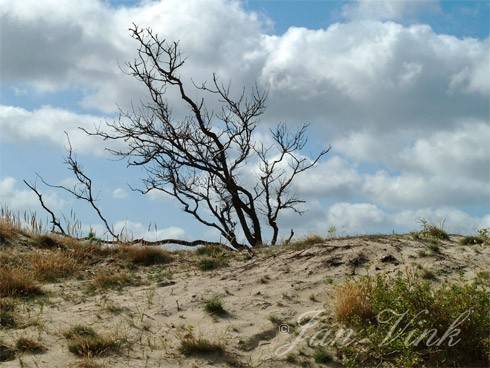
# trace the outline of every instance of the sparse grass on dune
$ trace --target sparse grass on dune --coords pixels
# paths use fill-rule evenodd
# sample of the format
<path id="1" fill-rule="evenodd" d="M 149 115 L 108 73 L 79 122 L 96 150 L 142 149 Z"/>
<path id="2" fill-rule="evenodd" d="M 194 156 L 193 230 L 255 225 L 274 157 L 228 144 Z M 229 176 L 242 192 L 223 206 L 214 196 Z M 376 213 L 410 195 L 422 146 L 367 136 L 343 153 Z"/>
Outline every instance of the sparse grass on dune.
<path id="1" fill-rule="evenodd" d="M 118 353 L 128 342 L 126 338 L 114 334 L 108 335 L 100 335 L 91 327 L 83 325 L 75 325 L 63 334 L 69 341 L 68 347 L 69 351 L 78 356 L 83 357 L 105 356 L 108 355 Z"/>
<path id="2" fill-rule="evenodd" d="M 170 263 L 173 259 L 172 255 L 167 251 L 158 247 L 138 246 L 125 246 L 120 248 L 120 253 L 123 258 L 128 259 L 132 263 L 138 265 L 148 266 L 160 264 L 165 264 Z"/>
<path id="3" fill-rule="evenodd" d="M 139 280 L 135 280 L 134 275 L 131 275 L 127 270 L 123 270 L 115 271 L 105 270 L 97 273 L 92 281 L 91 286 L 96 289 L 120 289 L 126 286 L 135 284 Z"/>
<path id="4" fill-rule="evenodd" d="M 287 244 L 284 244 L 295 249 L 302 249 L 310 247 L 314 245 L 319 244 L 325 241 L 325 238 L 315 234 L 313 234 L 297 240 L 294 240 Z"/>
<path id="5" fill-rule="evenodd" d="M 223 356 L 226 354 L 224 346 L 222 343 L 216 342 L 211 341 L 203 337 L 197 337 L 190 331 L 188 331 L 180 337 L 180 343 L 179 350 L 183 355 L 188 356 L 201 356 L 216 355 Z"/>
<path id="6" fill-rule="evenodd" d="M 14 360 L 16 356 L 16 352 L 15 349 L 1 340 L 0 341 L 0 363 Z"/>
<path id="7" fill-rule="evenodd" d="M 47 349 L 40 343 L 30 338 L 25 337 L 21 337 L 17 339 L 16 343 L 16 347 L 17 351 L 25 353 L 37 354 L 41 354 L 45 352 Z"/>
<path id="8" fill-rule="evenodd" d="M 206 312 L 213 316 L 218 316 L 223 317 L 227 315 L 228 315 L 228 313 L 224 308 L 222 299 L 216 296 L 205 301 L 204 308 Z"/>
<path id="9" fill-rule="evenodd" d="M 15 268 L 11 269 L 3 268 L 0 271 L 0 297 L 19 297 L 28 298 L 43 295 L 44 293 L 40 287 L 36 283 L 32 273 L 28 272 L 24 269 L 20 268 Z"/>
<path id="10" fill-rule="evenodd" d="M 75 258 L 68 253 L 63 251 L 58 251 L 35 252 L 31 254 L 29 258 L 30 264 L 35 276 L 35 278 L 41 281 L 53 282 L 63 278 L 66 278 L 74 275 L 79 270 L 80 265 Z"/>

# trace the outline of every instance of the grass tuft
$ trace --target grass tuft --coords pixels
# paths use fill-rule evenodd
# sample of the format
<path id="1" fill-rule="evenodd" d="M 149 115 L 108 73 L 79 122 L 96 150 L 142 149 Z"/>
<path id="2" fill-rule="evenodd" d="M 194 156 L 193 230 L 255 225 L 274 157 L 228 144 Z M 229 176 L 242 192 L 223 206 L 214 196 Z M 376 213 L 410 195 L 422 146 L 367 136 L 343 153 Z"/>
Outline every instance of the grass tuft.
<path id="1" fill-rule="evenodd" d="M 198 262 L 198 266 L 200 270 L 204 271 L 208 271 L 217 269 L 227 265 L 227 261 L 223 258 L 207 257 L 205 257 Z"/>
<path id="2" fill-rule="evenodd" d="M 113 273 L 107 271 L 103 271 L 96 274 L 92 282 L 92 287 L 99 289 L 120 289 L 126 286 L 134 284 L 134 281 L 129 272 L 125 271 L 120 271 Z"/>
<path id="3" fill-rule="evenodd" d="M 221 317 L 225 316 L 229 313 L 224 309 L 222 299 L 216 296 L 206 301 L 204 307 L 205 311 L 211 315 L 216 316 L 221 316 Z"/>
<path id="4" fill-rule="evenodd" d="M 44 294 L 40 287 L 36 284 L 32 275 L 24 269 L 18 268 L 10 269 L 4 268 L 6 269 L 0 269 L 0 297 L 21 297 L 26 298 L 39 296 Z"/>
<path id="5" fill-rule="evenodd" d="M 126 343 L 126 340 L 116 336 L 102 336 L 98 334 L 90 327 L 80 325 L 76 325 L 63 335 L 69 340 L 68 348 L 70 352 L 78 356 L 83 357 L 105 356 L 118 353 Z"/>
<path id="6" fill-rule="evenodd" d="M 146 266 L 161 264 L 165 264 L 170 263 L 173 259 L 169 252 L 163 249 L 156 247 L 129 246 L 128 246 L 121 248 L 121 253 L 123 257 L 127 259 L 134 264 Z"/>
<path id="7" fill-rule="evenodd" d="M 30 257 L 30 262 L 35 278 L 41 281 L 52 282 L 58 281 L 60 279 L 67 278 L 74 275 L 79 269 L 79 264 L 75 258 L 63 251 L 49 251 L 47 252 L 35 252 Z"/>
<path id="8" fill-rule="evenodd" d="M 47 351 L 47 350 L 43 345 L 38 342 L 31 339 L 30 338 L 20 337 L 16 342 L 16 347 L 17 351 L 30 353 L 33 354 L 41 354 Z"/>
<path id="9" fill-rule="evenodd" d="M 5 362 L 14 360 L 16 356 L 16 352 L 15 349 L 6 344 L 2 341 L 0 339 L 0 362 Z"/>
<path id="10" fill-rule="evenodd" d="M 179 350 L 183 355 L 188 356 L 203 356 L 216 355 L 225 356 L 225 351 L 224 347 L 221 343 L 212 342 L 202 337 L 196 337 L 190 331 L 182 336 L 180 340 L 180 345 Z"/>

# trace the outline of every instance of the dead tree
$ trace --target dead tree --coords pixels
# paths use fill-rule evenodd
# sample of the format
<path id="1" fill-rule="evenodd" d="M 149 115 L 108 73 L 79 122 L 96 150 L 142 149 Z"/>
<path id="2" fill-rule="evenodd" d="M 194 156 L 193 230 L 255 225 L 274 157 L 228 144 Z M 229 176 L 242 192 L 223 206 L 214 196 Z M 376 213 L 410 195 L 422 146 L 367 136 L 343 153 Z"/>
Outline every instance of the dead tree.
<path id="1" fill-rule="evenodd" d="M 264 223 L 272 228 L 271 244 L 276 244 L 279 235 L 278 217 L 285 209 L 300 212 L 298 205 L 304 202 L 290 193 L 291 185 L 297 176 L 315 165 L 330 149 L 323 150 L 311 160 L 301 155 L 300 151 L 306 143 L 306 125 L 291 135 L 283 124 L 272 131 L 274 145 L 266 146 L 257 143 L 255 133 L 258 122 L 265 109 L 266 95 L 256 88 L 247 96 L 244 91 L 235 99 L 230 92 L 230 88 L 222 85 L 214 74 L 211 86 L 193 84 L 191 94 L 179 73 L 184 63 L 177 42 L 167 42 L 149 29 L 142 29 L 134 25 L 130 30 L 132 37 L 138 42 L 137 59 L 127 64 L 129 73 L 145 85 L 151 99 L 140 107 L 121 112 L 119 119 L 93 131 L 83 130 L 88 134 L 100 137 L 106 141 L 124 142 L 124 149 L 112 148 L 108 150 L 120 158 L 127 159 L 128 165 L 143 167 L 148 175 L 143 181 L 144 187 L 138 190 L 145 194 L 153 190 L 161 191 L 173 197 L 181 204 L 183 209 L 201 223 L 215 229 L 235 248 L 247 248 L 263 244 Z M 165 95 L 168 89 L 174 89 L 188 112 L 187 116 L 179 118 L 173 115 Z M 259 173 L 250 187 L 240 172 L 246 164 L 259 166 Z M 203 98 L 195 98 L 196 93 L 218 98 L 219 108 L 209 109 Z M 239 243 L 241 235 L 249 245 Z"/>

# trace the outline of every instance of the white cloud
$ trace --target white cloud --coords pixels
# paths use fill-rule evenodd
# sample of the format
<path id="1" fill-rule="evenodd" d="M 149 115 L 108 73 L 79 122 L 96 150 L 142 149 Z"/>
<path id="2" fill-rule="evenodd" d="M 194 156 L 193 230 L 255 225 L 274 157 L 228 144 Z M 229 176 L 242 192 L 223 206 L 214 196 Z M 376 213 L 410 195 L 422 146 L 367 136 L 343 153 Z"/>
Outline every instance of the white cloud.
<path id="1" fill-rule="evenodd" d="M 335 204 L 326 213 L 317 202 L 311 205 L 313 215 L 301 218 L 313 222 L 312 228 L 321 228 L 323 221 L 337 220 L 339 225 L 356 232 L 372 227 L 392 226 L 381 206 L 393 209 L 410 208 L 399 220 L 404 223 L 421 208 L 431 207 L 430 211 L 443 211 L 449 205 L 455 219 L 454 206 L 484 206 L 488 204 L 489 148 L 490 40 L 486 39 L 460 38 L 437 33 L 425 24 L 403 25 L 389 20 L 413 18 L 421 8 L 438 8 L 435 1 L 406 1 L 362 0 L 343 8 L 347 21 L 316 30 L 292 27 L 282 35 L 266 34 L 267 21 L 245 10 L 239 2 L 222 0 L 196 1 L 173 0 L 141 2 L 134 6 L 113 8 L 106 2 L 94 0 L 78 1 L 0 0 L 2 82 L 16 93 L 29 94 L 33 89 L 43 92 L 68 89 L 82 92 L 81 107 L 113 112 L 117 103 L 125 107 L 132 99 L 136 103 L 145 96 L 142 87 L 119 69 L 120 65 L 134 56 L 136 44 L 129 38 L 127 29 L 133 21 L 142 26 L 149 26 L 171 40 L 180 39 L 184 55 L 188 57 L 182 73 L 200 82 L 216 71 L 225 81 L 232 77 L 234 87 L 256 81 L 270 91 L 266 123 L 285 121 L 289 124 L 310 122 L 317 142 L 334 143 L 332 154 L 343 154 L 348 160 L 333 156 L 302 177 L 295 188 L 302 196 L 329 197 Z M 69 131 L 75 150 L 100 154 L 103 150 L 100 142 L 88 138 L 75 128 L 81 125 L 89 127 L 103 119 L 93 114 L 76 114 L 60 108 L 46 106 L 30 111 L 23 108 L 3 105 L 0 109 L 1 140 L 18 143 L 41 141 L 57 145 L 65 145 L 64 129 Z M 361 174 L 358 169 L 363 162 L 375 166 L 377 173 Z M 461 215 L 460 219 L 467 223 L 473 222 Z M 149 197 L 163 197 L 154 192 Z M 365 198 L 352 198 L 357 194 Z"/>
<path id="2" fill-rule="evenodd" d="M 131 239 L 142 238 L 149 241 L 154 241 L 158 240 L 171 238 L 172 239 L 186 239 L 186 233 L 182 228 L 174 226 L 170 226 L 165 228 L 159 229 L 152 226 L 146 226 L 141 223 L 137 222 L 133 222 L 128 220 L 122 220 L 114 223 L 114 229 L 116 233 L 121 233 Z"/>
<path id="3" fill-rule="evenodd" d="M 95 116 L 83 114 L 76 114 L 66 110 L 48 106 L 44 106 L 36 110 L 31 111 L 18 107 L 0 105 L 0 129 L 2 132 L 0 139 L 9 142 L 16 142 L 22 144 L 29 142 L 44 142 L 63 147 L 67 145 L 67 141 L 65 131 L 69 134 L 71 142 L 75 150 L 99 154 L 104 153 L 104 148 L 97 139 L 88 136 L 77 127 L 83 127 L 93 131 L 94 126 L 101 124 L 101 118 Z"/>
<path id="4" fill-rule="evenodd" d="M 16 211 L 35 210 L 42 210 L 39 204 L 37 196 L 29 188 L 21 189 L 19 188 L 19 184 L 15 178 L 8 176 L 6 177 L 0 178 L 0 205 L 5 205 L 8 209 Z M 54 210 L 58 210 L 64 206 L 64 201 L 52 192 L 43 193 L 42 191 L 44 201 L 48 207 Z"/>
<path id="5" fill-rule="evenodd" d="M 115 188 L 112 193 L 112 197 L 116 199 L 124 199 L 128 197 L 128 195 L 127 190 L 126 190 L 123 188 Z"/>
<path id="6" fill-rule="evenodd" d="M 303 174 L 297 177 L 297 179 L 294 183 L 293 188 L 301 197 L 305 196 L 310 198 L 313 197 L 323 197 L 332 196 L 338 198 L 346 198 L 355 195 L 356 190 L 360 187 L 361 182 L 361 178 L 354 168 L 350 166 L 348 162 L 337 156 L 333 157 L 320 163 Z"/>
<path id="7" fill-rule="evenodd" d="M 386 220 L 384 212 L 375 205 L 370 203 L 353 203 L 341 202 L 333 205 L 328 209 L 327 218 L 327 222 L 329 226 L 335 226 L 340 233 L 362 233 L 375 232 L 381 229 L 385 229 L 385 222 Z"/>
<path id="8" fill-rule="evenodd" d="M 420 227 L 420 219 L 428 220 L 431 223 L 442 226 L 451 233 L 467 234 L 471 234 L 475 233 L 477 229 L 490 226 L 490 215 L 487 215 L 480 218 L 472 216 L 465 212 L 455 208 L 445 207 L 435 209 L 431 208 L 425 208 L 414 210 L 407 210 L 397 213 L 394 217 L 393 222 L 398 225 L 410 229 L 416 229 Z"/>
<path id="9" fill-rule="evenodd" d="M 413 16 L 423 9 L 436 10 L 438 9 L 438 0 L 359 0 L 353 3 L 350 3 L 344 6 L 342 13 L 345 17 L 353 19 L 379 19 L 383 20 L 388 19 L 400 19 L 404 16 Z"/>

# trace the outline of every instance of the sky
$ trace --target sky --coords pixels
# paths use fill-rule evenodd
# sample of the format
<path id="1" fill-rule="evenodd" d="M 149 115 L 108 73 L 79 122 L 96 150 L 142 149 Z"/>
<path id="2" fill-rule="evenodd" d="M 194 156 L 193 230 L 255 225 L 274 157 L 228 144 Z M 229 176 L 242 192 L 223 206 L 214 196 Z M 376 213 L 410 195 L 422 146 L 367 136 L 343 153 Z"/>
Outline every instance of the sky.
<path id="1" fill-rule="evenodd" d="M 299 236 L 310 233 L 325 235 L 332 225 L 341 234 L 408 232 L 417 228 L 422 217 L 455 233 L 474 233 L 478 228 L 490 226 L 490 5 L 489 1 L 385 0 L 334 1 L 184 0 L 139 1 L 63 0 L 0 0 L 0 203 L 15 211 L 40 211 L 36 197 L 23 184 L 22 179 L 35 180 L 36 171 L 53 184 L 70 184 L 73 180 L 63 163 L 66 144 L 64 131 L 68 131 L 77 158 L 94 181 L 98 203 L 115 228 L 151 240 L 165 237 L 216 239 L 216 235 L 184 213 L 173 199 L 152 193 L 145 196 L 131 191 L 129 186 L 141 186 L 142 172 L 116 160 L 104 150 L 104 143 L 83 134 L 77 127 L 94 127 L 116 118 L 117 110 L 145 100 L 146 94 L 141 84 L 123 72 L 121 66 L 135 57 L 136 45 L 127 32 L 132 23 L 151 28 L 169 40 L 178 40 L 187 59 L 182 72 L 188 82 L 209 80 L 213 72 L 236 87 L 256 85 L 268 92 L 268 108 L 261 125 L 262 132 L 280 122 L 293 129 L 304 123 L 310 123 L 310 138 L 305 156 L 331 144 L 332 148 L 327 157 L 294 184 L 295 193 L 306 200 L 303 216 L 286 212 L 280 223 L 285 237 L 293 227 Z M 60 214 L 69 215 L 73 209 L 85 229 L 94 228 L 100 236 L 106 236 L 95 215 L 85 203 L 37 183 L 48 204 Z M 169 101 L 178 107 L 178 102 L 169 95 Z"/>

